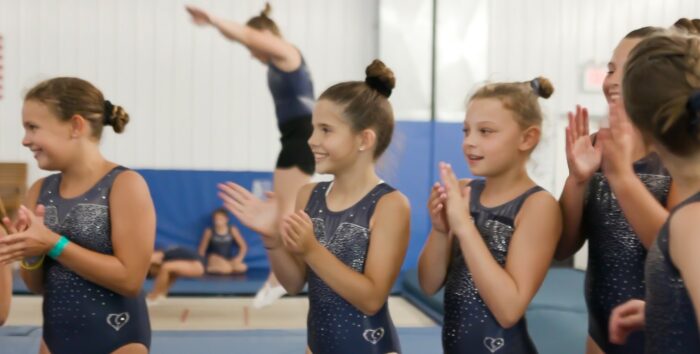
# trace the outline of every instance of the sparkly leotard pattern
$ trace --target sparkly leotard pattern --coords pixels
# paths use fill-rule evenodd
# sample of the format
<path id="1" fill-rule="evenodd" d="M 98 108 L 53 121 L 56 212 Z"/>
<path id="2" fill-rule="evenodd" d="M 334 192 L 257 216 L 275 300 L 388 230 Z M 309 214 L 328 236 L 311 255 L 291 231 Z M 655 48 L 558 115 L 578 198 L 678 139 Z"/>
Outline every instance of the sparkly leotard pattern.
<path id="1" fill-rule="evenodd" d="M 644 340 L 644 332 L 640 331 L 631 334 L 624 345 L 616 345 L 609 342 L 608 335 L 608 323 L 610 315 L 615 307 L 631 299 L 643 299 L 645 294 L 644 267 L 647 252 L 626 218 L 605 176 L 599 170 L 590 181 L 582 218 L 582 231 L 588 240 L 589 250 L 585 294 L 589 315 L 589 333 L 599 347 L 609 354 L 637 354 L 643 352 Z M 661 204 L 665 205 L 670 186 L 671 179 L 656 155 L 652 154 L 636 162 L 633 166 L 635 173 L 649 191 Z"/>
<path id="2" fill-rule="evenodd" d="M 340 296 L 309 268 L 308 277 L 310 306 L 307 321 L 307 328 L 308 345 L 314 354 L 381 354 L 401 351 L 397 334 L 386 303 L 375 315 L 367 316 Z M 326 193 L 331 183 L 323 182 L 315 186 L 305 210 L 313 221 L 315 234 L 319 242 L 347 266 L 358 272 L 363 272 L 369 246 L 371 239 L 383 235 L 370 235 L 369 224 L 376 204 L 382 196 L 395 190 L 384 182 L 378 185 L 355 205 L 343 211 L 337 212 L 330 211 L 326 205 Z"/>
<path id="3" fill-rule="evenodd" d="M 127 344 L 140 343 L 149 348 L 151 339 L 150 323 L 143 293 L 136 297 L 131 298 L 120 295 L 83 278 L 61 264 L 47 257 L 44 264 L 43 337 L 52 354 L 96 353 L 110 353 Z M 37 203 L 45 205 L 45 224 L 51 230 L 66 237 L 73 243 L 93 251 L 105 254 L 113 254 L 110 217 L 109 198 L 112 185 L 117 175 L 127 169 L 119 166 L 109 172 L 91 189 L 79 197 L 67 199 L 62 198 L 58 192 L 62 174 L 51 175 L 44 180 Z"/>
<path id="4" fill-rule="evenodd" d="M 499 324 L 480 296 L 460 248 L 455 243 L 445 285 L 444 298 L 444 322 L 442 336 L 444 353 L 451 354 L 473 353 L 478 354 L 533 354 L 537 352 L 527 330 L 526 321 L 524 317 L 515 325 L 506 329 Z M 492 255 L 501 266 L 505 266 L 510 242 L 515 230 L 514 220 L 528 196 L 543 190 L 540 186 L 535 186 L 511 201 L 491 209 L 480 204 L 480 197 L 485 185 L 484 179 L 471 181 L 470 211 L 475 224 Z"/>
<path id="5" fill-rule="evenodd" d="M 700 193 L 697 193 L 684 201 L 674 208 L 649 251 L 645 267 L 647 289 L 646 294 L 645 320 L 646 328 L 646 342 L 644 354 L 673 354 L 700 353 L 700 336 L 696 314 L 687 289 L 679 271 L 673 263 L 670 254 L 670 238 L 669 225 L 674 213 L 688 204 L 700 202 Z"/>

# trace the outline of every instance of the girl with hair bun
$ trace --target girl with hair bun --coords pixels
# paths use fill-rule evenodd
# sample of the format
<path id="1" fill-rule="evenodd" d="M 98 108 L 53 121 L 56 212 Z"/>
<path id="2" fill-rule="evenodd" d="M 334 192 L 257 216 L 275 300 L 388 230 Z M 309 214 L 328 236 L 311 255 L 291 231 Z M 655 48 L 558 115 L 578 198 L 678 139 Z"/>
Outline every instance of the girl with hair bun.
<path id="1" fill-rule="evenodd" d="M 639 43 L 631 53 L 624 70 L 624 78 L 622 83 L 624 103 L 632 122 L 657 153 L 672 177 L 681 202 L 674 206 L 650 247 L 645 266 L 646 295 L 644 301 L 636 299 L 628 301 L 615 309 L 610 320 L 610 339 L 615 343 L 625 343 L 631 333 L 644 329 L 646 338 L 644 352 L 669 354 L 700 353 L 700 335 L 697 311 L 700 307 L 700 266 L 697 255 L 700 248 L 698 216 L 700 208 L 700 37 L 692 34 L 680 34 L 675 30 L 660 35 L 651 37 Z"/>
<path id="2" fill-rule="evenodd" d="M 280 281 L 290 293 L 299 293 L 308 281 L 310 306 L 307 321 L 308 350 L 313 354 L 401 353 L 397 334 L 387 307 L 387 301 L 391 288 L 399 273 L 408 246 L 410 213 L 409 203 L 404 195 L 380 179 L 376 172 L 376 161 L 390 144 L 394 126 L 393 110 L 388 99 L 395 85 L 394 73 L 380 61 L 376 59 L 366 70 L 366 80 L 339 83 L 327 89 L 320 97 L 312 115 L 313 133 L 308 141 L 319 172 L 334 175 L 333 181 L 305 185 L 297 195 L 295 212 L 285 217 L 279 232 L 264 233 L 264 239 L 273 268 Z M 238 185 L 229 183 L 221 187 L 226 206 L 244 225 L 261 232 L 264 227 L 256 221 L 256 197 Z"/>
<path id="3" fill-rule="evenodd" d="M 442 340 L 444 353 L 538 353 L 528 333 L 524 315 L 528 305 L 543 281 L 552 259 L 561 230 L 561 215 L 556 200 L 527 175 L 526 162 L 540 140 L 542 119 L 538 98 L 549 98 L 554 89 L 548 80 L 540 77 L 528 82 L 498 83 L 484 85 L 469 99 L 464 126 L 463 152 L 473 175 L 484 179 L 457 180 L 449 164 L 439 163 L 441 182 L 434 185 L 428 203 L 432 227 L 419 259 L 419 282 L 424 292 L 431 295 L 444 286 L 445 307 Z"/>
<path id="4" fill-rule="evenodd" d="M 116 133 L 122 132 L 130 118 L 123 108 L 104 99 L 102 92 L 85 80 L 69 77 L 59 77 L 39 83 L 26 94 L 21 116 L 25 132 L 22 144 L 31 150 L 41 169 L 60 172 L 39 180 L 32 185 L 15 223 L 4 217 L 3 222 L 11 234 L 0 238 L 0 265 L 20 259 L 22 278 L 31 292 L 43 295 L 43 352 L 57 353 L 148 353 L 151 341 L 150 323 L 142 288 L 149 265 L 155 239 L 155 211 L 147 185 L 139 174 L 104 158 L 98 148 L 103 126 L 111 126 Z"/>
<path id="5" fill-rule="evenodd" d="M 634 354 L 643 352 L 645 339 L 642 331 L 632 334 L 623 345 L 610 341 L 608 324 L 613 308 L 632 299 L 643 299 L 645 294 L 644 265 L 647 252 L 668 214 L 668 209 L 678 201 L 669 172 L 628 119 L 623 100 L 622 76 L 630 51 L 645 38 L 662 33 L 664 29 L 656 27 L 643 27 L 629 32 L 618 44 L 612 54 L 602 89 L 610 108 L 609 127 L 604 127 L 594 134 L 589 134 L 588 110 L 577 106 L 575 113 L 569 113 L 569 124 L 566 130 L 566 154 L 569 171 L 560 200 L 564 221 L 564 228 L 556 255 L 557 259 L 565 259 L 571 256 L 588 241 L 588 259 L 585 284 L 585 297 L 589 316 L 587 354 Z M 673 28 L 683 30 L 680 23 L 693 24 L 679 20 Z"/>
<path id="6" fill-rule="evenodd" d="M 283 217 L 292 212 L 297 191 L 309 181 L 314 172 L 314 157 L 307 143 L 312 131 L 311 118 L 315 97 L 310 71 L 301 53 L 294 45 L 283 38 L 277 25 L 269 16 L 272 8 L 267 2 L 264 9 L 259 15 L 252 18 L 244 25 L 236 22 L 222 19 L 194 6 L 188 6 L 187 9 L 196 25 L 216 27 L 228 40 L 240 43 L 248 49 L 253 57 L 268 66 L 267 81 L 275 106 L 278 127 L 281 135 L 281 148 L 273 175 L 273 192 L 268 200 L 259 206 L 259 217 L 266 220 L 266 227 L 268 233 L 278 228 Z M 264 307 L 284 295 L 284 289 L 279 284 L 272 272 L 269 278 L 254 300 L 253 307 Z"/>

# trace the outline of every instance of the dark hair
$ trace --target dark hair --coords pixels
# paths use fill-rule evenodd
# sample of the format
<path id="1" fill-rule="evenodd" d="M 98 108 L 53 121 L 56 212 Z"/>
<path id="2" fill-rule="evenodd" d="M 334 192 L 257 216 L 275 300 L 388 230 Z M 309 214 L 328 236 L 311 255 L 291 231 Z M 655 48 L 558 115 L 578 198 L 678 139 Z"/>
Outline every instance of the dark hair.
<path id="1" fill-rule="evenodd" d="M 344 115 L 355 133 L 367 129 L 371 129 L 377 134 L 377 141 L 373 156 L 376 159 L 381 156 L 391 142 L 394 126 L 394 116 L 392 107 L 388 99 L 395 85 L 395 77 L 393 71 L 386 66 L 382 61 L 375 59 L 366 69 L 366 81 L 352 81 L 335 84 L 322 93 L 318 100 L 328 100 L 344 106 Z"/>
<path id="2" fill-rule="evenodd" d="M 282 36 L 277 25 L 269 16 L 271 11 L 271 7 L 269 3 L 266 3 L 264 9 L 260 13 L 260 15 L 252 17 L 247 21 L 246 25 L 252 28 L 259 30 L 268 30 L 277 36 Z"/>
<path id="3" fill-rule="evenodd" d="M 470 97 L 469 102 L 478 99 L 494 98 L 499 100 L 505 108 L 515 113 L 519 124 L 524 128 L 532 126 L 541 126 L 543 119 L 543 115 L 537 98 L 541 97 L 546 99 L 550 97 L 554 91 L 553 86 L 549 80 L 543 77 L 538 77 L 530 81 L 503 83 L 493 83 L 487 84 L 480 88 Z"/>
<path id="4" fill-rule="evenodd" d="M 219 214 L 222 214 L 228 217 L 228 212 L 225 208 L 221 207 L 216 209 L 211 213 L 212 219 L 215 215 Z"/>
<path id="5" fill-rule="evenodd" d="M 102 92 L 89 82 L 78 78 L 70 77 L 59 77 L 41 82 L 32 88 L 25 96 L 25 101 L 36 101 L 46 105 L 53 114 L 63 121 L 69 121 L 74 115 L 79 115 L 88 121 L 92 129 L 92 135 L 98 139 L 102 136 L 103 125 L 111 125 L 116 133 L 124 132 L 125 125 L 129 122 L 129 116 L 122 107 L 113 105 L 109 101 L 105 101 Z"/>
<path id="6" fill-rule="evenodd" d="M 632 51 L 626 65 L 623 80 L 623 93 L 625 106 L 631 119 L 644 135 L 660 143 L 673 153 L 682 156 L 690 155 L 700 150 L 700 129 L 698 129 L 700 108 L 692 104 L 692 98 L 700 94 L 700 37 L 684 35 L 678 33 L 668 32 L 662 35 L 653 36 L 643 40 Z"/>

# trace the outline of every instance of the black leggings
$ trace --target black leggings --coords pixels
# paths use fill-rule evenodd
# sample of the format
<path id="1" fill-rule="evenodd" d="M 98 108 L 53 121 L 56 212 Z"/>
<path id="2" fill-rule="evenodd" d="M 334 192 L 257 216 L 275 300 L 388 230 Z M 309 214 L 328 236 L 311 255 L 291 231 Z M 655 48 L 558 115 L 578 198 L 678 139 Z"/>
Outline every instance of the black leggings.
<path id="1" fill-rule="evenodd" d="M 306 174 L 313 175 L 315 168 L 315 162 L 313 154 L 308 144 L 308 140 L 313 130 L 311 122 L 311 116 L 303 116 L 278 125 L 282 136 L 280 140 L 282 147 L 277 160 L 276 168 L 288 168 L 297 167 Z"/>

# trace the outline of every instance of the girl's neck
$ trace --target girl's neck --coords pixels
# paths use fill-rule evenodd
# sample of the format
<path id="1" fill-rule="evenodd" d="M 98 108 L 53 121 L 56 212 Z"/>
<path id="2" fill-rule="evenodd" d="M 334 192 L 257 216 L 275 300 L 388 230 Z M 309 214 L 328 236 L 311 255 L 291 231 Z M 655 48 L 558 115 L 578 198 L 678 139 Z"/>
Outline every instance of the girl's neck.
<path id="1" fill-rule="evenodd" d="M 215 225 L 214 227 L 214 231 L 218 234 L 223 234 L 227 232 L 228 230 L 228 225 Z"/>
<path id="2" fill-rule="evenodd" d="M 70 164 L 61 170 L 62 175 L 61 180 L 61 190 L 66 192 L 67 195 L 72 195 L 83 191 L 93 185 L 115 166 L 115 164 L 106 160 L 100 153 L 98 149 L 84 149 L 81 153 L 74 157 Z"/>
<path id="3" fill-rule="evenodd" d="M 673 179 L 673 184 L 678 194 L 679 200 L 684 200 L 699 192 L 700 192 L 700 162 L 688 162 L 684 163 L 669 163 L 665 166 L 669 171 Z"/>
<path id="4" fill-rule="evenodd" d="M 371 163 L 361 167 L 355 166 L 340 173 L 335 174 L 331 192 L 329 193 L 339 204 L 343 205 L 349 202 L 354 202 L 363 197 L 377 185 L 381 180 L 377 175 L 374 169 L 374 164 Z"/>
<path id="5" fill-rule="evenodd" d="M 509 169 L 498 175 L 486 177 L 484 189 L 481 196 L 488 201 L 492 201 L 496 204 L 500 204 L 516 197 L 535 185 L 534 181 L 528 176 L 524 163 L 519 166 Z"/>

